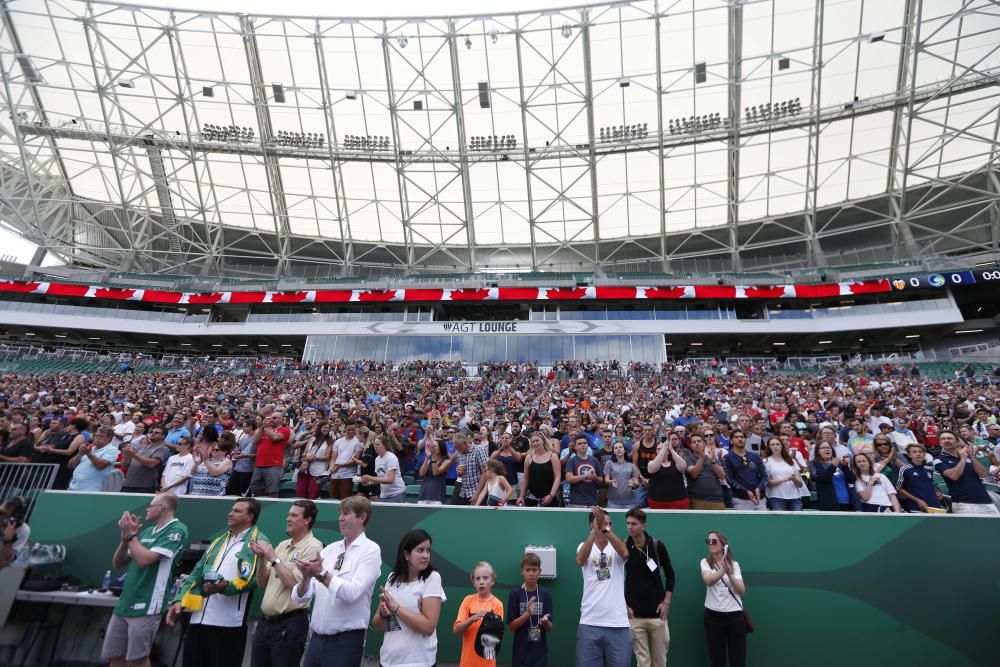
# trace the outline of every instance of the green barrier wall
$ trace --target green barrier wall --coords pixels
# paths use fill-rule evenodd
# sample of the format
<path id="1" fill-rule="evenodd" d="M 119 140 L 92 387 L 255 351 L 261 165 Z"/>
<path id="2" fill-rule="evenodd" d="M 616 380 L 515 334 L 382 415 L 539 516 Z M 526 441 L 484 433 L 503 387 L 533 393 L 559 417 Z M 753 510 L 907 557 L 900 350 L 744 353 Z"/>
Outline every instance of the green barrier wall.
<path id="1" fill-rule="evenodd" d="M 705 589 L 699 575 L 699 560 L 705 553 L 704 537 L 708 530 L 722 530 L 729 538 L 748 587 L 746 602 L 758 631 L 749 638 L 749 664 L 793 667 L 855 664 L 985 666 L 998 664 L 993 640 L 1000 589 L 1000 519 L 978 517 L 688 512 L 650 512 L 648 531 L 667 545 L 678 577 L 670 619 L 671 641 L 668 663 L 673 667 L 708 664 L 702 622 Z M 376 507 L 367 534 L 383 548 L 383 582 L 403 532 L 417 526 L 433 535 L 433 562 L 442 574 L 447 596 L 438 630 L 440 662 L 458 662 L 461 641 L 450 630 L 462 598 L 471 592 L 468 570 L 477 560 L 491 560 L 499 576 L 494 592 L 505 604 L 509 590 L 520 584 L 519 563 L 525 544 L 557 546 L 558 579 L 545 582 L 555 600 L 555 628 L 550 638 L 550 663 L 559 666 L 572 665 L 582 583 L 573 553 L 586 534 L 586 512 L 579 510 L 526 510 L 397 505 Z M 69 546 L 66 572 L 96 585 L 108 567 L 120 535 L 116 522 L 125 509 L 143 516 L 149 496 L 46 492 L 32 515 L 32 539 Z M 196 541 L 224 529 L 232 498 L 183 498 L 178 514 Z M 259 524 L 274 543 L 283 539 L 288 500 L 267 501 Z M 337 540 L 337 503 L 322 501 L 315 535 L 325 543 Z M 372 632 L 366 653 L 376 655 L 382 634 Z M 612 525 L 619 535 L 625 535 L 623 512 L 617 512 Z M 505 638 L 500 663 L 510 662 L 511 639 Z"/>

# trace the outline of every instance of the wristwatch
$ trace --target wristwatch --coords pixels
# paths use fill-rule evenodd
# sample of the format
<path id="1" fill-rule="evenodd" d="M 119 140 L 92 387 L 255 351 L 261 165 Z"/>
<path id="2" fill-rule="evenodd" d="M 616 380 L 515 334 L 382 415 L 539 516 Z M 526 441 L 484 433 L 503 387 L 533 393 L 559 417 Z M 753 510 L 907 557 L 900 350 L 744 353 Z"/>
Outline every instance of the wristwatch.
<path id="1" fill-rule="evenodd" d="M 273 559 L 275 560 L 270 561 L 270 566 L 274 567 L 280 564 L 281 560 L 277 558 Z"/>
<path id="2" fill-rule="evenodd" d="M 318 578 L 321 583 L 325 581 L 328 575 L 328 571 L 324 569 L 321 573 L 320 573 Z"/>

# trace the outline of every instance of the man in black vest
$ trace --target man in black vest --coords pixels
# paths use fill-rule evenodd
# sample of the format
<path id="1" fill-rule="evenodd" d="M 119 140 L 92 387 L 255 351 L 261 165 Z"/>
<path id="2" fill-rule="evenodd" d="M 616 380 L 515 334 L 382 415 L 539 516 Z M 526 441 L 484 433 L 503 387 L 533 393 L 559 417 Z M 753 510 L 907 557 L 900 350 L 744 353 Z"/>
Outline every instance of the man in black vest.
<path id="1" fill-rule="evenodd" d="M 646 512 L 634 507 L 626 513 L 628 559 L 625 564 L 626 582 L 625 594 L 631 631 L 633 649 L 638 667 L 665 667 L 669 641 L 668 619 L 675 581 L 675 576 L 667 549 L 662 542 L 653 538 L 646 533 Z"/>

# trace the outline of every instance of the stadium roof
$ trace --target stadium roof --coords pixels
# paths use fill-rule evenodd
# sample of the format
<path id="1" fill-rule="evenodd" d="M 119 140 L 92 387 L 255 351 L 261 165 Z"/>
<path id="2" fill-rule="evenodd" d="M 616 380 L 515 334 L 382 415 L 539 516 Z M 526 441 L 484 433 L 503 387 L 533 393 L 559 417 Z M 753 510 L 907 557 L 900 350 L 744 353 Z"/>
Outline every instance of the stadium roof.
<path id="1" fill-rule="evenodd" d="M 0 93 L 0 215 L 32 241 L 75 264 L 150 273 L 282 276 L 386 275 L 424 271 L 770 269 L 996 251 L 1000 232 L 1000 184 L 996 172 L 1000 60 L 1000 7 L 986 0 L 698 1 L 645 0 L 486 16 L 396 19 L 256 16 L 74 1 L 2 1 L 0 65 L 7 78 Z"/>

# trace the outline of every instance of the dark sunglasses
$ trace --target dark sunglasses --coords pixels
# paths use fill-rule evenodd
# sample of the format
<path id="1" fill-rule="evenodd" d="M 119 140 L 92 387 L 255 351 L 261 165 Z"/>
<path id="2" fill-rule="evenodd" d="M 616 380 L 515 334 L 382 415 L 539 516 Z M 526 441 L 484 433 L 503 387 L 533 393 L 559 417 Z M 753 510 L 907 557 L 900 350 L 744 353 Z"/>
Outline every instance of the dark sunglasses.
<path id="1" fill-rule="evenodd" d="M 720 540 L 716 538 L 705 538 L 705 543 L 710 545 L 715 544 L 719 544 Z"/>

